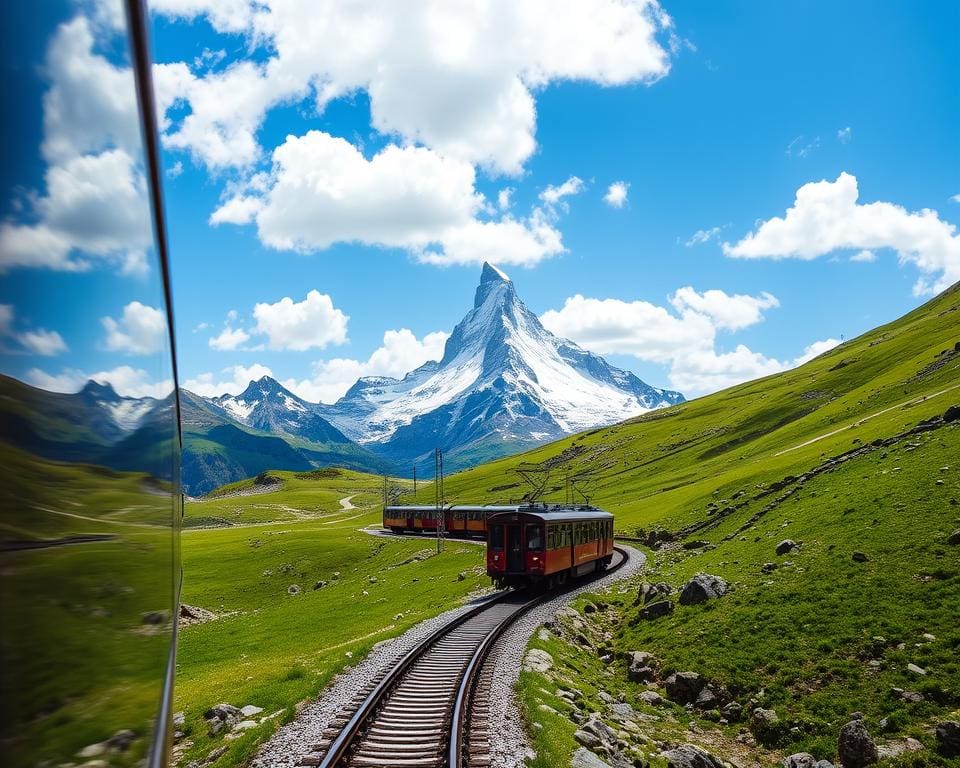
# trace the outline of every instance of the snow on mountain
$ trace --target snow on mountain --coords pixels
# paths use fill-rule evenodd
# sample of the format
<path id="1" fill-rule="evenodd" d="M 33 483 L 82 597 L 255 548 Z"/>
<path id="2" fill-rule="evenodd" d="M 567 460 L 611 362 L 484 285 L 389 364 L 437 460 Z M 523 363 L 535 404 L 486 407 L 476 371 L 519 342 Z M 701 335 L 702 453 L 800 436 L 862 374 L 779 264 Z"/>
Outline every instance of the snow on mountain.
<path id="1" fill-rule="evenodd" d="M 156 399 L 150 397 L 136 398 L 119 395 L 109 383 L 99 383 L 90 379 L 77 395 L 86 406 L 95 409 L 105 415 L 111 424 L 122 434 L 130 433 L 137 429 L 158 403 Z"/>
<path id="2" fill-rule="evenodd" d="M 221 410 L 233 420 L 255 429 L 272 433 L 300 437 L 319 443 L 348 443 L 348 439 L 318 412 L 319 406 L 307 402 L 296 396 L 270 377 L 265 376 L 257 381 L 252 381 L 243 393 L 235 396 L 226 394 L 219 397 L 207 399 L 208 403 Z"/>
<path id="3" fill-rule="evenodd" d="M 322 413 L 347 436 L 401 463 L 425 455 L 437 445 L 454 453 L 484 444 L 484 458 L 582 430 L 611 423 L 684 400 L 681 394 L 651 387 L 632 374 L 609 365 L 604 359 L 550 333 L 516 295 L 513 283 L 503 272 L 485 263 L 472 309 L 453 330 L 440 362 L 428 362 L 400 380 L 382 377 L 360 379 L 334 406 L 320 406 Z"/>

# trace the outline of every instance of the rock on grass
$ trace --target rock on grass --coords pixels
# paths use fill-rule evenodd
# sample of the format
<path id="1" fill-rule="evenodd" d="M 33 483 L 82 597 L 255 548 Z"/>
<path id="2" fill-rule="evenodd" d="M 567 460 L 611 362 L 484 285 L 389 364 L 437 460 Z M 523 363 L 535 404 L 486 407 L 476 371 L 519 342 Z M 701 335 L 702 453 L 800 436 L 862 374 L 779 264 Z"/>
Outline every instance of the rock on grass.
<path id="1" fill-rule="evenodd" d="M 703 573 L 698 573 L 689 580 L 683 587 L 679 596 L 679 604 L 684 605 L 699 604 L 725 595 L 730 589 L 729 584 L 722 578 L 714 575 Z"/>
<path id="2" fill-rule="evenodd" d="M 684 744 L 660 754 L 665 759 L 669 768 L 724 768 L 724 764 L 717 758 L 705 750 L 693 744 Z"/>
<path id="3" fill-rule="evenodd" d="M 934 732 L 937 744 L 937 749 L 938 753 L 945 757 L 956 757 L 960 756 L 960 722 L 954 721 L 943 721 L 935 727 Z"/>
<path id="4" fill-rule="evenodd" d="M 854 719 L 844 725 L 840 732 L 838 740 L 838 752 L 840 763 L 846 768 L 863 768 L 878 761 L 878 753 L 876 745 L 861 719 Z"/>

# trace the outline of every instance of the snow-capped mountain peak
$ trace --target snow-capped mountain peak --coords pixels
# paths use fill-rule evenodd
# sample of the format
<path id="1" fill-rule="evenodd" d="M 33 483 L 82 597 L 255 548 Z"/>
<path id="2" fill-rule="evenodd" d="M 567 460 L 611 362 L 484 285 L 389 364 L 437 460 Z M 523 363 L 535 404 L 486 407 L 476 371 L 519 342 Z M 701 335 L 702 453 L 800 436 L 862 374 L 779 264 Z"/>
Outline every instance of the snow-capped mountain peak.
<path id="1" fill-rule="evenodd" d="M 611 366 L 601 358 L 551 334 L 517 296 L 512 280 L 491 264 L 484 264 L 473 307 L 451 333 L 440 362 L 429 362 L 399 380 L 384 378 L 360 380 L 335 406 L 323 406 L 323 413 L 345 434 L 395 459 L 406 461 L 428 453 L 438 445 L 453 453 L 498 441 L 501 454 L 576 431 L 610 423 L 684 400 L 681 394 L 650 387 L 633 374 Z"/>

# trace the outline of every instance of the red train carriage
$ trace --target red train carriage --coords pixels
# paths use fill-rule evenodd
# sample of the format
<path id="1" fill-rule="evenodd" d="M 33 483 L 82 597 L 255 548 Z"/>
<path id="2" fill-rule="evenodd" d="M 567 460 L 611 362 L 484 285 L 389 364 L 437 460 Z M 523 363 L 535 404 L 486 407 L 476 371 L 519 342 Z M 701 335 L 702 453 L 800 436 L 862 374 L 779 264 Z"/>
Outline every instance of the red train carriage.
<path id="1" fill-rule="evenodd" d="M 613 558 L 613 514 L 591 507 L 530 507 L 491 515 L 488 519 L 487 573 L 498 587 L 540 584 L 550 587 L 563 583 L 569 578 L 605 569 Z"/>
<path id="2" fill-rule="evenodd" d="M 444 508 L 445 529 L 449 534 L 486 536 L 487 527 L 486 520 L 489 515 L 519 509 L 517 505 L 502 506 L 486 505 L 449 505 Z M 435 505 L 392 505 L 384 507 L 383 518 L 383 527 L 398 533 L 425 531 L 435 533 L 437 528 L 437 510 Z"/>

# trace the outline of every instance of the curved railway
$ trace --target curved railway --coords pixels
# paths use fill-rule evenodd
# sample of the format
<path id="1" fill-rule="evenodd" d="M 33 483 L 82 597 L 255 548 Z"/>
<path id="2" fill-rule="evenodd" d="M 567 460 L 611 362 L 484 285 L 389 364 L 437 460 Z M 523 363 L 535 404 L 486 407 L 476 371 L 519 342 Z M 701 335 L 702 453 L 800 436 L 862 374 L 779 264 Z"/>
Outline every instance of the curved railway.
<path id="1" fill-rule="evenodd" d="M 525 589 L 515 589 L 495 596 L 447 623 L 406 654 L 395 666 L 365 688 L 323 734 L 323 738 L 301 760 L 301 765 L 325 768 L 486 768 L 490 763 L 487 723 L 489 674 L 485 659 L 496 641 L 515 619 L 537 604 L 558 594 L 553 592 L 535 594 Z M 605 573 L 612 573 L 628 561 L 627 551 L 617 547 L 618 558 Z"/>

